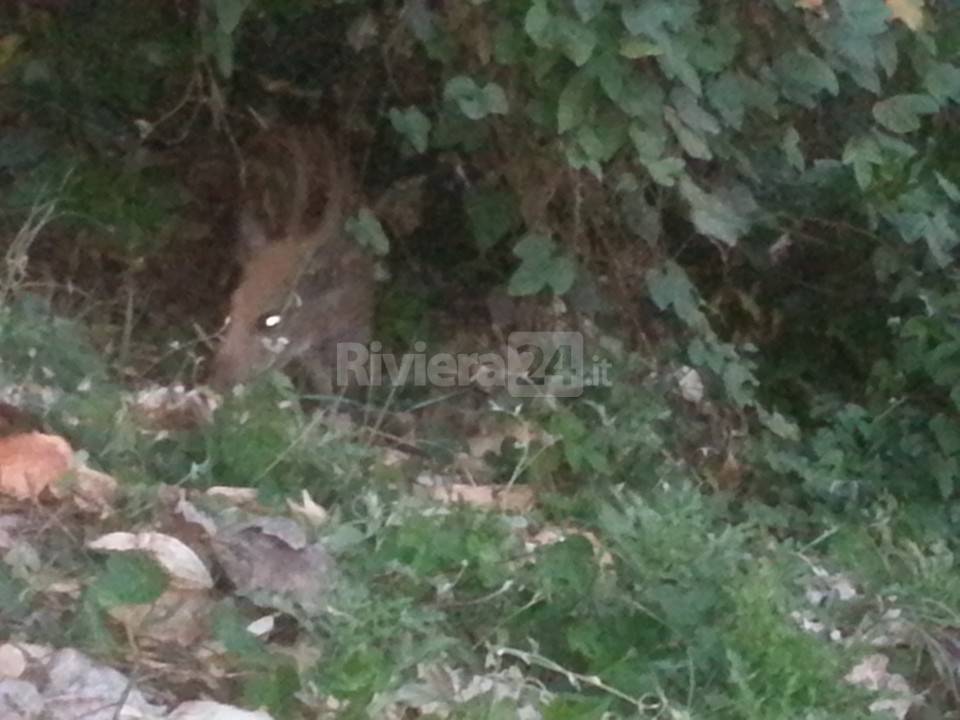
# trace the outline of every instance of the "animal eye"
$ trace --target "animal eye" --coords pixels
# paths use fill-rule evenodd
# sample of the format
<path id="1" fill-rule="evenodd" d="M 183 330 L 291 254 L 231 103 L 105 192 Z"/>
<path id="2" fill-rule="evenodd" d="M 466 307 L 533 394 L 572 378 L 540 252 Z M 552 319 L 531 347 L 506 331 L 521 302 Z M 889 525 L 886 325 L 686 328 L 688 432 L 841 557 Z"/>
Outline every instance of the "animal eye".
<path id="1" fill-rule="evenodd" d="M 258 318 L 258 326 L 264 329 L 274 329 L 280 325 L 283 319 L 282 315 L 278 313 L 267 313 Z"/>

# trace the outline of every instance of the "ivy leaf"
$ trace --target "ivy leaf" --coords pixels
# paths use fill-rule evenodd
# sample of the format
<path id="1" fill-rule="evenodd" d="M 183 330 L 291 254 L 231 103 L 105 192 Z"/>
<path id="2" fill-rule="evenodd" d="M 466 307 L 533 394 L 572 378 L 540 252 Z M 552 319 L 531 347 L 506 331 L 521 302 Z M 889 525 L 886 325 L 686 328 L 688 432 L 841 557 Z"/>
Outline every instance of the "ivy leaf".
<path id="1" fill-rule="evenodd" d="M 787 52 L 780 56 L 774 64 L 774 69 L 784 85 L 784 92 L 792 99 L 808 107 L 813 105 L 815 95 L 824 90 L 835 96 L 839 91 L 839 84 L 835 72 L 825 61 L 808 50 L 802 49 Z"/>
<path id="2" fill-rule="evenodd" d="M 583 22 L 587 22 L 593 19 L 603 10 L 606 0 L 573 0 L 574 7 L 578 15 Z"/>
<path id="3" fill-rule="evenodd" d="M 924 81 L 924 86 L 929 93 L 940 102 L 945 103 L 948 99 L 960 103 L 960 68 L 948 63 L 935 62 L 930 64 L 925 74 Z"/>
<path id="4" fill-rule="evenodd" d="M 950 201 L 957 203 L 960 203 L 960 188 L 954 183 L 938 172 L 933 173 L 937 181 L 943 191 Z"/>
<path id="5" fill-rule="evenodd" d="M 872 0 L 839 0 L 845 24 L 862 36 L 875 36 L 884 33 L 887 29 L 887 22 L 893 15 L 885 2 L 876 2 Z"/>
<path id="6" fill-rule="evenodd" d="M 686 154 L 701 160 L 711 160 L 713 155 L 705 138 L 692 129 L 688 127 L 682 122 L 673 108 L 668 107 L 665 111 L 664 118 L 673 131 L 675 136 Z"/>
<path id="7" fill-rule="evenodd" d="M 626 75 L 623 79 L 619 95 L 611 98 L 624 112 L 632 117 L 643 118 L 653 120 L 661 117 L 665 101 L 665 94 L 662 88 L 654 81 L 634 73 Z"/>
<path id="8" fill-rule="evenodd" d="M 700 297 L 685 271 L 673 261 L 666 261 L 662 267 L 649 269 L 645 275 L 645 280 L 652 302 L 661 310 L 672 309 L 679 319 L 691 327 L 702 327 L 705 323 L 705 318 L 700 309 Z"/>
<path id="9" fill-rule="evenodd" d="M 785 131 L 781 144 L 788 162 L 793 168 L 799 172 L 803 172 L 805 168 L 805 159 L 800 145 L 801 139 L 799 134 L 795 127 L 791 125 Z"/>
<path id="10" fill-rule="evenodd" d="M 525 16 L 524 29 L 527 34 L 538 47 L 546 47 L 550 45 L 552 41 L 552 16 L 545 1 L 540 0 L 532 5 Z"/>
<path id="11" fill-rule="evenodd" d="M 861 190 L 865 190 L 872 183 L 874 166 L 882 165 L 883 159 L 881 149 L 874 137 L 870 136 L 858 136 L 850 139 L 845 146 L 842 157 L 842 164 L 852 166 L 857 183 Z"/>
<path id="12" fill-rule="evenodd" d="M 346 224 L 346 229 L 360 245 L 373 251 L 376 255 L 385 256 L 389 251 L 389 240 L 381 224 L 371 210 L 364 208 L 359 211 L 356 218 L 350 218 Z"/>
<path id="13" fill-rule="evenodd" d="M 875 103 L 873 110 L 873 114 L 877 122 L 893 132 L 902 134 L 915 131 L 921 128 L 920 115 L 934 114 L 939 111 L 939 105 L 935 99 L 929 95 L 913 94 L 900 94 Z"/>
<path id="14" fill-rule="evenodd" d="M 499 190 L 482 190 L 469 195 L 466 201 L 466 210 L 474 238 L 481 251 L 487 251 L 508 234 L 518 223 L 519 217 L 513 195 Z"/>
<path id="15" fill-rule="evenodd" d="M 427 116 L 415 106 L 411 106 L 405 109 L 393 108 L 389 112 L 389 118 L 394 129 L 406 138 L 418 153 L 422 153 L 426 151 L 429 141 L 429 134 L 431 127 L 431 122 Z"/>
<path id="16" fill-rule="evenodd" d="M 680 191 L 691 207 L 691 219 L 699 232 L 733 246 L 751 228 L 751 215 L 756 209 L 756 203 L 752 196 L 744 186 L 736 184 L 714 193 L 708 193 L 697 186 L 691 179 L 681 180 Z"/>
<path id="17" fill-rule="evenodd" d="M 554 21 L 554 25 L 557 39 L 557 44 L 562 53 L 577 66 L 581 67 L 590 59 L 597 44 L 597 37 L 595 32 L 589 27 L 572 19 L 558 16 Z"/>
<path id="18" fill-rule="evenodd" d="M 592 76 L 586 72 L 582 71 L 574 74 L 565 86 L 558 99 L 557 122 L 559 132 L 563 133 L 582 124 L 587 119 L 587 112 L 594 94 L 595 83 Z"/>
<path id="19" fill-rule="evenodd" d="M 575 279 L 575 264 L 571 258 L 557 254 L 558 250 L 556 244 L 550 237 L 539 234 L 529 234 L 520 240 L 514 249 L 514 254 L 521 259 L 521 264 L 515 271 L 508 284 L 508 290 L 511 295 L 518 296 L 535 294 L 549 287 L 556 294 L 563 294 L 571 288 Z"/>
<path id="20" fill-rule="evenodd" d="M 481 88 L 472 78 L 465 76 L 456 76 L 448 81 L 444 90 L 444 99 L 456 103 L 463 115 L 472 120 L 479 120 L 492 114 L 505 114 L 508 109 L 508 105 L 505 93 L 500 86 L 492 82 Z"/>
<path id="21" fill-rule="evenodd" d="M 715 117 L 701 106 L 696 96 L 689 89 L 685 88 L 675 88 L 671 93 L 670 98 L 674 108 L 682 121 L 693 130 L 709 134 L 716 134 L 720 132 L 720 125 Z"/>
<path id="22" fill-rule="evenodd" d="M 710 82 L 706 89 L 707 98 L 723 119 L 727 125 L 737 130 L 741 129 L 743 123 L 745 99 L 743 85 L 737 75 L 731 72 L 725 72 Z"/>
<path id="23" fill-rule="evenodd" d="M 758 406 L 757 409 L 758 417 L 762 425 L 779 437 L 787 440 L 796 441 L 800 441 L 800 430 L 798 426 L 780 413 L 768 411 L 762 407 Z"/>

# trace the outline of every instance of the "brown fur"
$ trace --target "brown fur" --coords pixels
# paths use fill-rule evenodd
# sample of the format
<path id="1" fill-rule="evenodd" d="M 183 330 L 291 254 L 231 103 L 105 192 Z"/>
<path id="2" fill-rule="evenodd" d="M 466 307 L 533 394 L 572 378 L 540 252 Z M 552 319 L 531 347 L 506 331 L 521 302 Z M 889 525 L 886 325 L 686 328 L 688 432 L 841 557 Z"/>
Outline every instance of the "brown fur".
<path id="1" fill-rule="evenodd" d="M 374 302 L 373 262 L 344 234 L 343 223 L 353 208 L 354 186 L 347 159 L 320 130 L 288 131 L 263 135 L 251 144 L 239 215 L 242 267 L 241 279 L 231 298 L 229 326 L 213 361 L 210 383 L 219 390 L 241 383 L 268 369 L 279 369 L 294 361 L 303 365 L 323 390 L 329 390 L 338 342 L 368 342 Z M 281 318 L 275 325 L 265 318 Z"/>

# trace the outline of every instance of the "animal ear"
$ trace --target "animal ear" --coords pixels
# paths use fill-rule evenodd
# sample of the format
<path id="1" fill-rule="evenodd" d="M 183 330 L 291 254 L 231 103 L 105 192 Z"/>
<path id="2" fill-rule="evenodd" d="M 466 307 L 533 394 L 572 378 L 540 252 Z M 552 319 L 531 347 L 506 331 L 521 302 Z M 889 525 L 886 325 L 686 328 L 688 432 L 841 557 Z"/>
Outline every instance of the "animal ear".
<path id="1" fill-rule="evenodd" d="M 239 247 L 241 255 L 245 258 L 250 258 L 266 248 L 268 241 L 266 230 L 262 223 L 247 208 L 240 212 L 238 220 Z"/>

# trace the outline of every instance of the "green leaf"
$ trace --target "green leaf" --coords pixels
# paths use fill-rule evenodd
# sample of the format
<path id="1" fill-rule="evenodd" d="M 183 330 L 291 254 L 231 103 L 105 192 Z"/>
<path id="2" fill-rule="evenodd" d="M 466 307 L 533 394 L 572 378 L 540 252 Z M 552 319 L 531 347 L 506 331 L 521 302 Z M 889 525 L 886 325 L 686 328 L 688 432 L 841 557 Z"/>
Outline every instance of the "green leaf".
<path id="1" fill-rule="evenodd" d="M 506 22 L 501 22 L 496 27 L 493 37 L 493 56 L 496 63 L 507 66 L 517 64 L 523 57 L 525 41 L 522 31 L 513 24 Z"/>
<path id="2" fill-rule="evenodd" d="M 842 157 L 842 162 L 846 165 L 852 166 L 859 188 L 864 191 L 872 183 L 874 166 L 882 165 L 883 159 L 881 148 L 873 136 L 866 135 L 852 137 L 845 146 Z"/>
<path id="3" fill-rule="evenodd" d="M 681 181 L 680 191 L 691 207 L 691 219 L 699 232 L 733 246 L 750 228 L 752 223 L 751 216 L 756 209 L 756 203 L 746 188 L 741 185 L 733 185 L 713 193 L 706 193 L 691 180 L 685 179 Z"/>
<path id="4" fill-rule="evenodd" d="M 798 425 L 788 419 L 779 412 L 772 412 L 768 411 L 762 407 L 757 406 L 758 417 L 760 421 L 765 427 L 776 435 L 787 440 L 796 441 L 800 441 L 800 430 Z"/>
<path id="5" fill-rule="evenodd" d="M 900 94 L 878 102 L 874 105 L 873 114 L 878 123 L 895 133 L 908 133 L 920 129 L 920 116 L 939 112 L 939 105 L 935 99 L 929 95 L 911 94 Z"/>
<path id="6" fill-rule="evenodd" d="M 571 288 L 575 279 L 576 269 L 572 258 L 556 254 L 558 249 L 554 241 L 546 235 L 530 234 L 520 240 L 514 249 L 514 254 L 521 259 L 521 263 L 512 276 L 508 285 L 508 292 L 516 297 L 535 294 L 549 287 L 556 294 L 563 294 Z"/>
<path id="7" fill-rule="evenodd" d="M 595 84 L 592 76 L 584 71 L 579 71 L 572 76 L 561 93 L 558 100 L 557 119 L 558 131 L 562 133 L 579 126 L 587 119 L 587 113 L 594 95 Z"/>
<path id="8" fill-rule="evenodd" d="M 941 451 L 948 456 L 960 454 L 960 425 L 954 420 L 941 413 L 930 419 L 929 426 L 936 439 Z"/>
<path id="9" fill-rule="evenodd" d="M 743 121 L 745 107 L 745 96 L 742 83 L 737 74 L 730 72 L 725 72 L 711 81 L 707 86 L 706 93 L 708 100 L 728 125 L 737 130 L 741 129 Z"/>
<path id="10" fill-rule="evenodd" d="M 715 117 L 701 106 L 697 97 L 688 88 L 682 87 L 673 89 L 670 95 L 671 102 L 681 120 L 692 130 L 709 134 L 718 134 L 721 128 L 719 123 Z"/>
<path id="11" fill-rule="evenodd" d="M 361 246 L 369 249 L 378 255 L 383 256 L 389 252 L 389 240 L 381 224 L 372 211 L 367 208 L 362 208 L 355 218 L 350 218 L 346 224 L 347 231 Z"/>
<path id="12" fill-rule="evenodd" d="M 508 109 L 508 105 L 505 93 L 501 87 L 495 83 L 489 83 L 481 88 L 472 78 L 465 76 L 456 76 L 448 81 L 444 90 L 444 98 L 456 104 L 464 116 L 472 120 L 478 120 L 493 114 L 505 114 Z"/>
<path id="13" fill-rule="evenodd" d="M 666 148 L 668 139 L 665 127 L 661 125 L 655 125 L 651 127 L 644 127 L 636 122 L 632 122 L 629 129 L 629 136 L 642 160 L 655 160 L 661 158 Z"/>
<path id="14" fill-rule="evenodd" d="M 666 261 L 662 267 L 649 269 L 645 275 L 645 280 L 652 302 L 661 310 L 672 309 L 677 316 L 690 327 L 702 327 L 706 321 L 700 309 L 700 297 L 685 271 L 673 261 Z"/>
<path id="15" fill-rule="evenodd" d="M 799 172 L 803 172 L 805 168 L 805 159 L 800 144 L 801 140 L 800 136 L 795 127 L 791 125 L 785 131 L 781 144 L 788 162 L 793 168 Z"/>
<path id="16" fill-rule="evenodd" d="M 679 118 L 673 108 L 668 107 L 664 114 L 664 118 L 673 131 L 675 136 L 686 154 L 701 160 L 711 160 L 713 155 L 705 138 L 692 129 L 686 126 Z"/>
<path id="17" fill-rule="evenodd" d="M 583 22 L 587 22 L 595 18 L 603 10 L 606 0 L 573 0 L 574 7 L 578 15 Z"/>
<path id="18" fill-rule="evenodd" d="M 940 102 L 945 103 L 948 99 L 960 103 L 960 68 L 948 63 L 933 62 L 928 66 L 924 79 L 924 86 L 929 93 Z"/>
<path id="19" fill-rule="evenodd" d="M 884 33 L 887 29 L 887 24 L 892 16 L 890 10 L 885 3 L 872 0 L 838 0 L 841 8 L 847 31 L 866 36 L 874 36 Z"/>
<path id="20" fill-rule="evenodd" d="M 813 105 L 815 95 L 822 91 L 826 91 L 832 95 L 837 95 L 839 91 L 838 79 L 832 68 L 822 59 L 807 49 L 789 51 L 778 57 L 774 65 L 774 69 L 784 85 L 784 91 L 792 99 L 806 106 Z"/>
<path id="21" fill-rule="evenodd" d="M 596 34 L 591 28 L 572 19 L 563 17 L 557 17 L 554 22 L 554 26 L 557 38 L 556 42 L 562 53 L 578 67 L 582 67 L 591 57 L 598 43 Z"/>
<path id="22" fill-rule="evenodd" d="M 624 112 L 632 117 L 643 118 L 649 121 L 659 120 L 662 115 L 665 99 L 665 94 L 661 86 L 651 79 L 634 74 L 628 74 L 623 79 L 620 94 L 611 98 Z"/>
<path id="23" fill-rule="evenodd" d="M 677 181 L 684 177 L 686 165 L 684 159 L 677 157 L 667 157 L 659 160 L 647 161 L 643 163 L 653 180 L 657 183 L 665 187 L 673 187 Z"/>
<path id="24" fill-rule="evenodd" d="M 670 30 L 677 32 L 690 25 L 694 20 L 700 8 L 698 0 L 640 0 L 636 2 L 624 3 L 621 18 L 624 25 L 632 35 L 639 35 L 646 34 L 656 36 Z"/>
<path id="25" fill-rule="evenodd" d="M 474 238 L 481 251 L 487 251 L 508 234 L 520 222 L 513 194 L 498 190 L 480 190 L 469 195 L 466 201 L 466 210 Z"/>
<path id="26" fill-rule="evenodd" d="M 960 189 L 956 184 L 945 177 L 940 172 L 935 172 L 934 174 L 937 181 L 943 191 L 950 201 L 957 203 L 960 203 Z"/>
<path id="27" fill-rule="evenodd" d="M 224 78 L 228 78 L 232 77 L 234 66 L 234 43 L 232 35 L 228 34 L 217 28 L 209 36 L 209 42 L 212 46 L 210 51 L 213 56 L 219 71 Z"/>
<path id="28" fill-rule="evenodd" d="M 139 605 L 151 603 L 158 599 L 168 587 L 168 577 L 162 568 L 148 555 L 136 552 L 110 553 L 107 559 L 104 572 L 98 576 L 92 587 L 94 595 L 101 606 L 107 608 L 125 605 Z"/>
<path id="29" fill-rule="evenodd" d="M 391 108 L 389 112 L 389 118 L 394 129 L 406 138 L 418 153 L 424 153 L 428 146 L 431 121 L 417 106 L 410 106 L 404 109 Z"/>
<path id="30" fill-rule="evenodd" d="M 252 0 L 214 0 L 214 5 L 216 12 L 218 29 L 225 34 L 230 35 L 235 31 L 239 24 L 244 13 L 250 5 Z"/>
<path id="31" fill-rule="evenodd" d="M 538 47 L 549 47 L 553 40 L 552 23 L 552 16 L 546 4 L 543 0 L 539 0 L 530 7 L 525 17 L 524 26 L 525 32 Z"/>
<path id="32" fill-rule="evenodd" d="M 498 84 L 493 81 L 484 86 L 483 91 L 486 102 L 487 114 L 505 115 L 509 109 L 509 104 L 504 89 Z"/>

